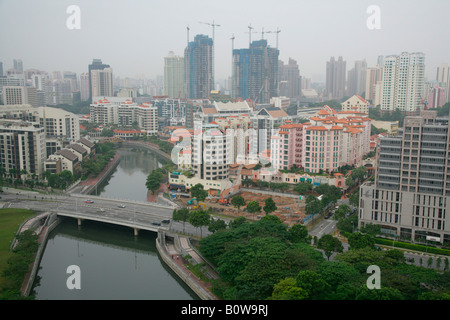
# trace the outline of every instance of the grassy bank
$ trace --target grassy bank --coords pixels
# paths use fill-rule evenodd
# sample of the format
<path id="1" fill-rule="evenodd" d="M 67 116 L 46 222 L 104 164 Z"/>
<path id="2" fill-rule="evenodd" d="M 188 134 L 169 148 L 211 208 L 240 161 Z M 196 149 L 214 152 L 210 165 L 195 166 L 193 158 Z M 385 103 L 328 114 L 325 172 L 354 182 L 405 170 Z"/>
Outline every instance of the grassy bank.
<path id="1" fill-rule="evenodd" d="M 30 210 L 24 209 L 14 209 L 0 209 L 0 274 L 0 294 L 5 284 L 6 280 L 2 275 L 7 265 L 7 261 L 11 254 L 9 250 L 11 243 L 14 238 L 17 231 L 21 224 L 27 219 L 35 215 L 35 212 Z"/>

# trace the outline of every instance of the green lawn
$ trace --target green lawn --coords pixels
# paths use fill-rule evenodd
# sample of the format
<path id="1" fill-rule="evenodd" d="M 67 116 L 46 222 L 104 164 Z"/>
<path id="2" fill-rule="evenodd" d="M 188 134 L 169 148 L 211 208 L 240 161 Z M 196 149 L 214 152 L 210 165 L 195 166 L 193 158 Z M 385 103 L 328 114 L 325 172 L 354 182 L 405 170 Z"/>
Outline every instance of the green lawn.
<path id="1" fill-rule="evenodd" d="M 35 215 L 35 212 L 30 210 L 24 209 L 0 209 L 0 287 L 1 289 L 4 280 L 1 275 L 6 265 L 7 260 L 9 256 L 9 249 L 12 241 L 20 225 L 27 219 Z"/>

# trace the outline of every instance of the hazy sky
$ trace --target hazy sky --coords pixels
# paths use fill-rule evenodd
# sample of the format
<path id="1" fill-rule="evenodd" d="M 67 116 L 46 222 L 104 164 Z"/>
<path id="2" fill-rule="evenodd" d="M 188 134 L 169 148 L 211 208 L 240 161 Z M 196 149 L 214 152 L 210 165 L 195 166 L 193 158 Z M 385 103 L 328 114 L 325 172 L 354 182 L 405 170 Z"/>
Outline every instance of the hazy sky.
<path id="1" fill-rule="evenodd" d="M 422 51 L 426 56 L 426 76 L 434 81 L 437 66 L 443 62 L 450 63 L 450 0 L 444 0 L 238 0 L 169 0 L 0 0 L 0 58 L 5 70 L 12 67 L 14 57 L 23 60 L 24 69 L 33 68 L 48 71 L 73 71 L 79 74 L 86 71 L 93 58 L 99 58 L 113 68 L 114 74 L 123 77 L 136 77 L 139 73 L 152 78 L 163 74 L 164 58 L 171 50 L 177 55 L 183 55 L 187 40 L 186 26 L 190 27 L 190 41 L 197 33 L 212 36 L 212 27 L 198 22 L 205 22 L 221 24 L 215 28 L 215 57 L 216 79 L 225 78 L 231 75 L 231 36 L 235 35 L 234 48 L 247 48 L 249 39 L 248 26 L 255 27 L 252 40 L 261 39 L 261 30 L 272 31 L 280 28 L 279 41 L 280 59 L 286 63 L 290 57 L 297 61 L 302 75 L 317 80 L 324 79 L 326 61 L 332 56 L 342 56 L 347 62 L 347 70 L 353 67 L 355 60 L 366 59 L 369 66 L 375 65 L 377 56 Z M 77 5 L 80 9 L 81 29 L 67 29 L 66 22 L 70 15 L 65 12 L 70 5 Z M 371 4 L 380 7 L 380 29 L 370 30 L 366 24 L 372 14 L 366 11 Z M 264 37 L 272 48 L 276 46 L 276 33 L 266 33 Z"/>

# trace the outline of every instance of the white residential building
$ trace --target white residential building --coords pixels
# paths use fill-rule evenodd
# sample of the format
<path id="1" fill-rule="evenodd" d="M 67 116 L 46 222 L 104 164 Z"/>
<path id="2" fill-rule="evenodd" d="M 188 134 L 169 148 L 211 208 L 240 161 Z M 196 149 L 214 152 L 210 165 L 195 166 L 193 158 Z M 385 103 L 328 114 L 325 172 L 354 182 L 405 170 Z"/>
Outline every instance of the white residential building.
<path id="1" fill-rule="evenodd" d="M 400 55 L 394 55 L 386 57 L 384 61 L 382 80 L 382 87 L 381 110 L 386 111 L 394 111 L 398 109 L 405 112 L 415 112 L 423 109 L 421 102 L 421 97 L 424 93 L 425 77 L 425 55 L 419 52 L 415 53 L 410 53 L 404 52 Z"/>

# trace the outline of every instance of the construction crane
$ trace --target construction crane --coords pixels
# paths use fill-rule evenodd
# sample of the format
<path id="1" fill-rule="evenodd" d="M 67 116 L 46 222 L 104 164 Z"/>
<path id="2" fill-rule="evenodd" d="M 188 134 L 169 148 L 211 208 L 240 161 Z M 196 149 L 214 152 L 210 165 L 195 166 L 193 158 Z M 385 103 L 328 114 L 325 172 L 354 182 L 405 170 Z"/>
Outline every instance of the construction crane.
<path id="1" fill-rule="evenodd" d="M 427 106 L 428 102 L 425 98 L 425 101 L 420 93 L 419 92 L 419 96 L 421 100 L 421 104 L 423 105 L 423 110 L 427 110 Z"/>
<path id="2" fill-rule="evenodd" d="M 280 29 L 279 31 L 278 27 L 276 31 L 266 31 L 266 33 L 276 33 L 276 49 L 278 49 L 278 36 L 281 31 Z"/>
<path id="3" fill-rule="evenodd" d="M 251 27 L 251 23 L 248 27 L 249 31 L 248 34 L 249 32 L 249 48 L 251 44 L 251 33 L 257 33 L 255 30 L 254 32 L 251 30 L 255 28 Z"/>
<path id="4" fill-rule="evenodd" d="M 190 29 L 188 24 L 186 28 L 187 28 L 187 43 L 189 46 L 189 31 Z"/>
<path id="5" fill-rule="evenodd" d="M 213 22 L 213 23 L 204 22 L 200 22 L 198 23 L 206 24 L 212 27 L 212 34 L 213 42 L 212 59 L 212 71 L 213 79 L 215 79 L 215 73 L 214 68 L 215 62 L 214 58 L 215 44 L 215 27 L 218 27 L 222 25 L 216 24 L 215 24 L 213 19 Z M 213 88 L 214 86 L 214 80 L 213 82 Z"/>

